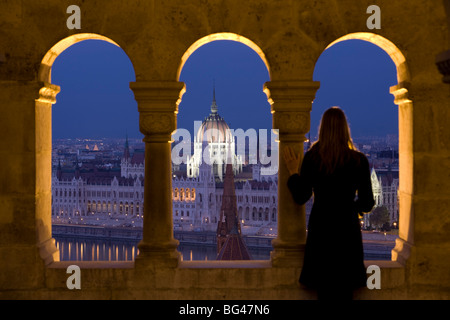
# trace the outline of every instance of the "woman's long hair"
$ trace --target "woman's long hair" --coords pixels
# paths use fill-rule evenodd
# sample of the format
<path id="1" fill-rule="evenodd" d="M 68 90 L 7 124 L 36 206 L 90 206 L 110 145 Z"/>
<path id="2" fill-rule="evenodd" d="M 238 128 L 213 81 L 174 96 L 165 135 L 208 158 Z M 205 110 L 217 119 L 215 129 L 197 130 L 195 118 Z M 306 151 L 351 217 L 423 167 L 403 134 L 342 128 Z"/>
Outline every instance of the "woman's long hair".
<path id="1" fill-rule="evenodd" d="M 321 170 L 328 174 L 334 172 L 335 169 L 345 164 L 351 158 L 351 150 L 357 150 L 353 143 L 345 114 L 339 107 L 332 107 L 325 111 L 322 117 L 319 129 L 319 139 L 313 146 L 320 158 Z"/>

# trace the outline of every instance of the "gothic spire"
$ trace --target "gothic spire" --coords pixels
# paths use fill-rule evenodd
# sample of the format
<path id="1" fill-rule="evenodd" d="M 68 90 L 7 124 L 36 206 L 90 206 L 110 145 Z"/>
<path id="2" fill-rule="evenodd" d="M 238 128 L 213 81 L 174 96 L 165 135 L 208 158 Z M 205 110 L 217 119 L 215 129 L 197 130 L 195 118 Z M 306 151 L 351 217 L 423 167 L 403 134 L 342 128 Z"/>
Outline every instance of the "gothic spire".
<path id="1" fill-rule="evenodd" d="M 242 237 L 240 223 L 237 208 L 237 204 L 235 190 L 233 169 L 232 168 L 232 163 L 226 163 L 226 174 L 224 184 L 224 189 L 222 199 L 221 213 L 217 231 L 217 260 L 250 260 L 252 259 L 247 247 Z"/>
<path id="2" fill-rule="evenodd" d="M 228 149 L 227 155 L 228 159 L 226 163 L 226 170 L 223 187 L 223 192 L 220 216 L 217 228 L 217 252 L 221 257 L 219 260 L 223 259 L 228 260 L 241 260 L 241 257 L 223 258 L 223 253 L 220 254 L 231 234 L 232 235 L 238 238 L 238 243 L 239 251 L 243 253 L 247 249 L 241 245 L 242 240 L 241 237 L 241 231 L 237 207 L 237 201 L 235 189 L 234 178 L 232 163 L 230 159 L 231 157 Z"/>
<path id="3" fill-rule="evenodd" d="M 61 181 L 62 176 L 62 172 L 61 161 L 59 158 L 58 162 L 57 171 L 56 175 L 59 181 Z"/>
<path id="4" fill-rule="evenodd" d="M 124 159 L 129 159 L 131 158 L 129 148 L 128 135 L 126 132 L 126 139 L 124 153 Z"/>
<path id="5" fill-rule="evenodd" d="M 215 81 L 214 79 L 213 86 L 213 101 L 211 106 L 211 110 L 212 114 L 217 114 L 218 110 L 218 107 L 216 102 L 215 89 Z"/>

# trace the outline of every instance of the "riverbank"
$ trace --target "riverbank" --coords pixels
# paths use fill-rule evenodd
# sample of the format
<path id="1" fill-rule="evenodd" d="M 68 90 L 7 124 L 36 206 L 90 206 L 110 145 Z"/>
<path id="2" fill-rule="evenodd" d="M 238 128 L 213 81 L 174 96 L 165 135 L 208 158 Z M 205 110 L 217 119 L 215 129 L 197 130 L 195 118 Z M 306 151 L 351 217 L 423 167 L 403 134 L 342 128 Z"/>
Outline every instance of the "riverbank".
<path id="1" fill-rule="evenodd" d="M 142 238 L 142 228 L 138 227 L 114 227 L 62 224 L 53 224 L 53 237 L 60 242 L 102 242 L 108 245 L 114 246 L 118 243 L 127 246 L 136 247 L 139 242 Z M 366 260 L 391 260 L 391 251 L 395 245 L 395 239 L 398 237 L 394 234 L 374 233 L 364 231 L 363 234 L 364 255 Z M 216 233 L 203 231 L 186 231 L 174 230 L 174 236 L 180 243 L 179 249 L 189 248 L 189 252 L 199 250 L 203 250 L 214 252 L 216 245 Z M 244 235 L 243 238 L 249 250 L 254 250 L 259 252 L 264 259 L 269 259 L 272 248 L 272 240 L 276 237 L 260 236 L 254 236 Z M 199 258 L 193 260 L 204 260 Z"/>
<path id="2" fill-rule="evenodd" d="M 63 237 L 91 239 L 104 239 L 122 241 L 126 241 L 128 240 L 133 242 L 142 240 L 142 228 L 138 227 L 110 227 L 82 225 L 60 224 L 53 224 L 53 236 L 59 238 Z M 216 233 L 209 231 L 186 231 L 174 230 L 174 238 L 181 242 L 180 244 L 194 245 L 198 244 L 216 246 Z M 271 241 L 276 237 L 262 236 L 245 236 L 244 234 L 243 239 L 248 247 L 263 248 L 271 249 L 272 247 Z"/>

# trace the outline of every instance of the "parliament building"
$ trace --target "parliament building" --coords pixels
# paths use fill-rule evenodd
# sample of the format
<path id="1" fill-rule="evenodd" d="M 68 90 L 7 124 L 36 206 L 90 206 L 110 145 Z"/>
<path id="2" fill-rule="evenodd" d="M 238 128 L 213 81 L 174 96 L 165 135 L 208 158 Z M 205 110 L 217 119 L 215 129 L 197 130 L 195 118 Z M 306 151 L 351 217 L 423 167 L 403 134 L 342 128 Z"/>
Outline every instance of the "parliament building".
<path id="1" fill-rule="evenodd" d="M 269 260 L 215 261 L 181 261 L 174 233 L 176 212 L 187 214 L 186 199 L 194 199 L 197 216 L 189 214 L 192 222 L 216 219 L 218 206 L 211 201 L 222 194 L 212 187 L 173 179 L 171 137 L 177 126 L 180 104 L 188 88 L 179 78 L 187 61 L 198 48 L 217 40 L 236 41 L 251 48 L 266 66 L 270 80 L 260 85 L 271 107 L 261 110 L 272 117 L 272 129 L 277 129 L 279 155 L 289 146 L 300 154 L 310 128 L 312 105 L 321 84 L 313 78 L 317 61 L 324 52 L 335 45 L 355 40 L 366 41 L 381 48 L 393 62 L 397 77 L 386 93 L 391 94 L 398 113 L 399 160 L 398 211 L 399 234 L 389 261 L 365 260 L 365 266 L 379 267 L 381 289 L 361 288 L 354 293 L 354 299 L 380 300 L 395 299 L 450 299 L 450 36 L 450 0 L 377 0 L 375 6 L 372 0 L 311 1 L 235 0 L 224 1 L 200 0 L 128 0 L 74 0 L 70 3 L 80 7 L 81 29 L 68 29 L 68 2 L 59 0 L 0 1 L 0 259 L 0 299 L 65 299 L 69 300 L 130 299 L 269 300 L 317 299 L 317 292 L 299 285 L 298 280 L 303 266 L 307 229 L 305 207 L 295 204 L 287 187 L 289 172 L 281 160 L 277 174 L 276 216 L 277 232 Z M 83 180 L 82 167 L 77 178 L 52 177 L 52 109 L 62 88 L 51 78 L 54 61 L 70 47 L 85 40 L 101 40 L 121 48 L 131 60 L 136 80 L 126 85 L 133 92 L 139 114 L 139 130 L 144 135 L 145 151 L 135 163 L 144 167 L 144 180 L 119 174 L 107 184 L 98 177 Z M 52 233 L 52 221 L 58 210 L 66 210 L 59 197 L 61 193 L 72 198 L 67 206 L 75 204 L 88 215 L 88 200 L 92 209 L 108 211 L 108 192 L 112 193 L 110 208 L 125 212 L 142 215 L 142 239 L 138 246 L 139 254 L 134 261 L 112 262 L 61 261 Z M 241 202 L 244 225 L 248 206 L 248 223 L 272 223 L 272 197 L 265 199 L 257 182 L 247 181 L 241 187 L 251 187 L 250 199 L 263 200 L 247 204 L 245 197 Z M 81 290 L 70 290 L 67 285 L 69 267 L 75 264 L 81 269 Z M 191 179 L 203 170 L 194 158 Z M 324 259 L 332 270 L 337 261 L 328 260 L 324 251 Z M 223 176 L 223 168 L 218 167 L 211 175 Z M 52 187 L 56 179 L 67 184 Z M 378 7 L 378 16 L 367 9 Z M 232 169 L 239 172 L 239 158 Z M 87 92 L 78 92 L 88 100 Z M 177 187 L 179 200 L 174 200 Z"/>
<path id="2" fill-rule="evenodd" d="M 54 223 L 103 224 L 108 225 L 109 221 L 121 220 L 122 225 L 142 226 L 144 199 L 144 173 L 145 163 L 144 150 L 138 148 L 131 152 L 127 138 L 119 170 L 115 168 L 104 170 L 88 162 L 76 163 L 72 167 L 63 168 L 60 163 L 53 169 L 52 184 L 52 219 Z M 214 96 L 210 115 L 206 117 L 197 133 L 194 144 L 194 156 L 188 159 L 187 170 L 173 170 L 172 191 L 174 230 L 215 231 L 219 220 L 222 201 L 227 150 L 235 150 L 234 139 L 225 120 L 219 115 L 216 101 Z M 243 234 L 252 235 L 275 235 L 277 227 L 277 177 L 261 175 L 261 165 L 256 164 L 246 172 L 242 172 L 243 166 L 242 159 L 232 151 L 231 159 L 235 181 L 235 188 L 239 220 L 242 225 Z M 215 158 L 209 164 L 201 159 L 206 147 L 209 147 L 210 156 Z"/>

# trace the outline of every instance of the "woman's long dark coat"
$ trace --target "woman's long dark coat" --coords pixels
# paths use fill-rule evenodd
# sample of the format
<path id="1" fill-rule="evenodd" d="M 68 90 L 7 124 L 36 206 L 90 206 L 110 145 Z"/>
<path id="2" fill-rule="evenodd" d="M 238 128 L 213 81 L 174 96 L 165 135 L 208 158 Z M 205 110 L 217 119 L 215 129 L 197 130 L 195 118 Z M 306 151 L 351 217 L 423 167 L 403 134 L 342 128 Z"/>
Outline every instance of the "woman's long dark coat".
<path id="1" fill-rule="evenodd" d="M 355 288 L 366 286 L 367 277 L 364 263 L 361 229 L 358 213 L 369 212 L 374 205 L 368 160 L 362 153 L 352 150 L 350 160 L 344 165 L 336 169 L 330 174 L 326 174 L 320 168 L 320 158 L 314 147 L 305 154 L 300 173 L 292 175 L 288 180 L 288 186 L 297 204 L 305 204 L 314 193 L 314 202 L 308 224 L 304 263 L 299 281 L 303 284 L 314 289 L 329 288 Z"/>

